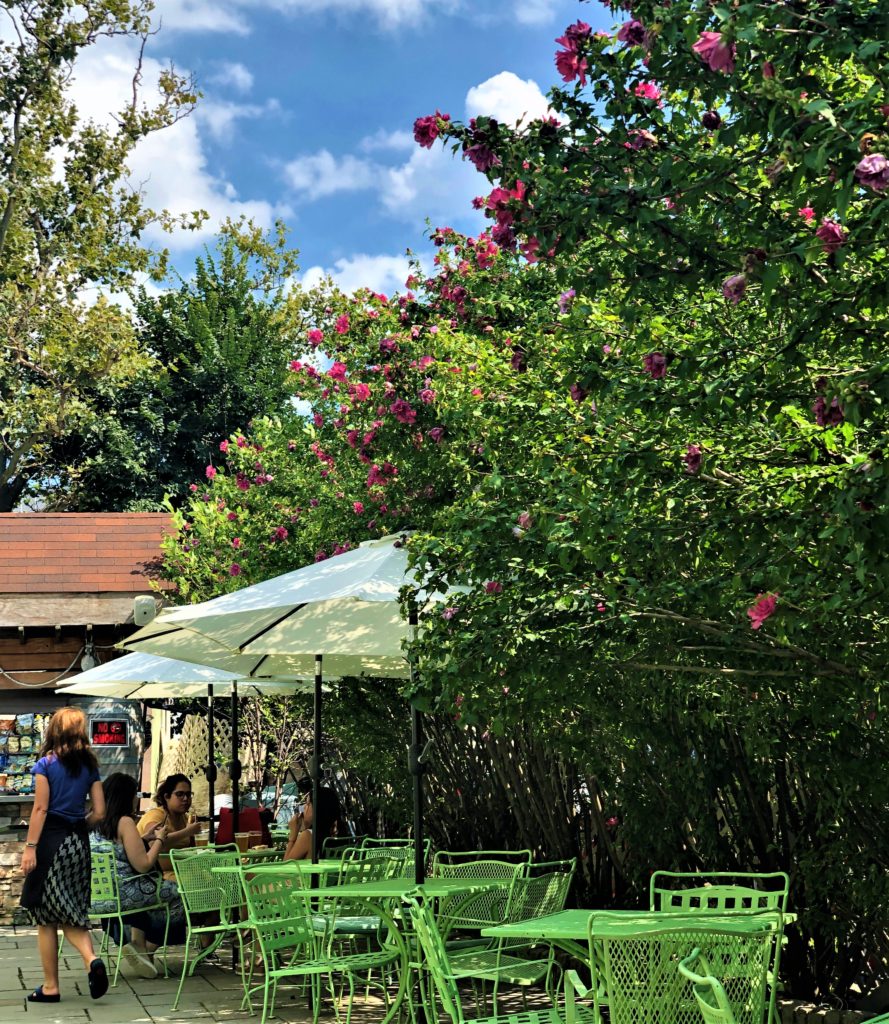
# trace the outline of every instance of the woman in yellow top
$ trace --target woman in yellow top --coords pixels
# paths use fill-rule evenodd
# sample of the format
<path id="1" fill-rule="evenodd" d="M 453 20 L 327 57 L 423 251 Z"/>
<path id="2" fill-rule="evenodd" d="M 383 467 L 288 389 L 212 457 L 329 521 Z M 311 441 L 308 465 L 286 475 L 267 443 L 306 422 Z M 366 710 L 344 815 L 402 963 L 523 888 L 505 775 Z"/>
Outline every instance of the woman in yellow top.
<path id="1" fill-rule="evenodd" d="M 185 774 L 177 773 L 167 777 L 157 790 L 154 801 L 159 805 L 143 815 L 137 825 L 138 833 L 144 836 L 150 833 L 156 828 L 166 827 L 165 849 L 190 847 L 194 846 L 194 836 L 201 831 L 201 823 L 189 821 L 191 809 L 192 793 L 191 782 Z M 175 881 L 175 877 L 169 857 L 162 854 L 158 860 L 165 880 Z"/>

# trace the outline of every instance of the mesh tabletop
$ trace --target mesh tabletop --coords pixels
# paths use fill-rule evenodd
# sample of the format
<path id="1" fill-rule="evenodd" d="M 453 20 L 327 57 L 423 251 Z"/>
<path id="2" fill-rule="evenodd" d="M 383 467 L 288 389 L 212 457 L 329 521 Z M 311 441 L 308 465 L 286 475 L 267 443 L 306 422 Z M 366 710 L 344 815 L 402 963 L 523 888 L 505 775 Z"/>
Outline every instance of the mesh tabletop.
<path id="1" fill-rule="evenodd" d="M 668 914 L 663 912 L 634 910 L 600 911 L 585 909 L 572 909 L 538 918 L 489 927 L 482 930 L 482 935 L 487 937 L 585 942 L 588 936 L 590 922 L 593 918 L 592 933 L 596 937 L 624 936 L 684 928 L 705 930 L 709 927 L 741 934 L 749 934 L 777 928 L 782 916 L 775 912 L 712 914 L 697 910 L 686 913 L 672 911 Z M 794 914 L 784 914 L 783 923 L 789 923 L 796 919 Z"/>
<path id="2" fill-rule="evenodd" d="M 393 878 L 333 886 L 325 886 L 311 890 L 311 896 L 338 898 L 347 896 L 372 900 L 379 899 L 398 898 L 419 888 L 411 879 Z M 423 892 L 429 897 L 437 898 L 455 895 L 464 895 L 494 889 L 508 887 L 509 880 L 482 878 L 461 878 L 435 879 L 429 878 L 421 887 Z M 273 870 L 271 866 L 266 870 Z"/>

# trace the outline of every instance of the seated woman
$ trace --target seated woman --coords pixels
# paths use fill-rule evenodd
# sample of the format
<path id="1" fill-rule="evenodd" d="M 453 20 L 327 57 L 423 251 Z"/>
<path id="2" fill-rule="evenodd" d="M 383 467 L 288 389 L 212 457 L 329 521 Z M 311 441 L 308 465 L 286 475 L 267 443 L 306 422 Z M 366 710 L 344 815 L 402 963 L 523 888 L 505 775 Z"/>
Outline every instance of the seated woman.
<path id="1" fill-rule="evenodd" d="M 178 773 L 169 776 L 161 783 L 154 798 L 157 806 L 142 816 L 137 827 L 140 834 L 145 837 L 155 829 L 162 826 L 166 828 L 165 850 L 195 846 L 193 837 L 201 831 L 201 823 L 188 821 L 191 809 L 192 793 L 191 783 L 186 775 Z M 175 877 L 169 857 L 161 854 L 160 865 L 166 881 L 175 881 Z"/>
<path id="2" fill-rule="evenodd" d="M 298 860 L 311 858 L 313 829 L 317 828 L 319 837 L 319 848 L 325 839 L 335 834 L 340 813 L 339 800 L 335 791 L 327 787 L 319 787 L 317 815 L 312 804 L 311 793 L 307 794 L 304 812 L 293 817 L 290 822 L 290 836 L 283 860 Z"/>
<path id="3" fill-rule="evenodd" d="M 116 860 L 121 908 L 130 911 L 157 902 L 158 861 L 165 844 L 165 828 L 157 827 L 147 830 L 143 838 L 138 832 L 134 817 L 137 800 L 137 783 L 131 776 L 118 772 L 107 777 L 102 784 L 106 807 L 105 817 L 91 838 L 94 850 L 113 844 Z M 131 928 L 131 940 L 123 949 L 143 977 L 154 977 L 158 974 L 149 952 L 149 945 L 155 946 L 163 941 L 166 919 L 163 911 L 155 910 L 139 914 L 128 914 L 124 920 Z M 160 889 L 160 900 L 168 905 L 170 914 L 169 944 L 180 944 L 185 938 L 185 920 L 183 907 L 174 882 L 163 880 Z M 101 914 L 101 904 L 93 907 Z"/>

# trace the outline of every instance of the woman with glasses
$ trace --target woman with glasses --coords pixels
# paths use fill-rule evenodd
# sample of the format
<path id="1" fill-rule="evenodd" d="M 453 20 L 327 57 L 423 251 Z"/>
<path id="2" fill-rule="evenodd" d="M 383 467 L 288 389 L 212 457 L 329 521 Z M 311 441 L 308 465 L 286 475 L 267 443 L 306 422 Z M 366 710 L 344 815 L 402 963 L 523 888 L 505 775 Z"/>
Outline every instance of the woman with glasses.
<path id="1" fill-rule="evenodd" d="M 142 816 L 137 825 L 138 833 L 144 837 L 161 827 L 166 828 L 164 849 L 191 847 L 195 845 L 194 838 L 201 830 L 200 822 L 190 821 L 192 794 L 191 782 L 186 775 L 178 773 L 169 776 L 162 782 L 155 795 L 155 801 L 158 806 Z M 165 880 L 175 881 L 175 876 L 168 856 L 162 853 L 158 860 Z"/>

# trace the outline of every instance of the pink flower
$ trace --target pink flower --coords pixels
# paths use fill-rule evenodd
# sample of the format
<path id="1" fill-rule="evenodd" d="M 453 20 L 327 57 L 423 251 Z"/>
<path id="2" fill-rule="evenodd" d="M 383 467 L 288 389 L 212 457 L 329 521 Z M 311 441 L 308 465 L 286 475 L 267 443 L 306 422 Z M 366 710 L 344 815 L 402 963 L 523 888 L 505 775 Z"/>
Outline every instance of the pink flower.
<path id="1" fill-rule="evenodd" d="M 861 185 L 868 187 L 878 192 L 882 191 L 889 186 L 889 161 L 882 153 L 874 153 L 866 156 L 856 165 L 855 175 Z"/>
<path id="2" fill-rule="evenodd" d="M 417 413 L 405 399 L 398 399 L 390 405 L 389 410 L 399 422 L 410 425 L 415 424 Z"/>
<path id="3" fill-rule="evenodd" d="M 380 351 L 387 354 L 391 353 L 395 353 L 399 351 L 399 347 L 396 338 L 384 338 L 380 341 L 379 346 Z"/>
<path id="4" fill-rule="evenodd" d="M 229 570 L 229 576 L 236 577 L 240 575 L 242 570 L 240 564 L 235 562 L 230 565 Z"/>
<path id="5" fill-rule="evenodd" d="M 458 608 L 455 606 L 447 606 L 443 611 L 441 617 L 447 621 L 449 621 L 457 614 Z"/>
<path id="6" fill-rule="evenodd" d="M 758 595 L 754 604 L 747 610 L 747 614 L 751 621 L 751 626 L 754 630 L 758 630 L 769 617 L 775 612 L 778 594 L 777 594 Z"/>
<path id="7" fill-rule="evenodd" d="M 434 427 L 427 432 L 427 436 L 435 443 L 439 443 L 442 441 L 444 433 L 444 428 L 440 427 Z"/>
<path id="8" fill-rule="evenodd" d="M 702 461 L 702 451 L 699 445 L 689 444 L 687 447 L 686 453 L 683 457 L 686 473 L 693 475 L 697 474 L 700 470 Z"/>
<path id="9" fill-rule="evenodd" d="M 555 55 L 555 65 L 564 82 L 571 82 L 577 79 L 582 87 L 586 84 L 586 73 L 589 65 L 585 57 L 573 50 L 558 50 Z"/>
<path id="10" fill-rule="evenodd" d="M 476 169 L 481 173 L 485 173 L 496 165 L 500 163 L 499 159 L 490 147 L 483 143 L 477 143 L 465 149 L 465 157 L 472 162 Z"/>
<path id="11" fill-rule="evenodd" d="M 715 110 L 707 110 L 702 117 L 702 125 L 709 131 L 713 131 L 719 128 L 722 122 L 719 113 Z"/>
<path id="12" fill-rule="evenodd" d="M 645 372 L 649 373 L 653 379 L 659 379 L 665 377 L 667 366 L 666 357 L 660 352 L 654 352 L 648 354 L 643 357 L 643 364 Z"/>
<path id="13" fill-rule="evenodd" d="M 517 522 L 520 527 L 525 530 L 529 529 L 533 523 L 533 519 L 530 513 L 526 512 L 521 512 L 517 518 Z"/>
<path id="14" fill-rule="evenodd" d="M 732 73 L 734 69 L 735 47 L 734 43 L 725 44 L 722 33 L 705 31 L 700 33 L 698 40 L 693 44 L 692 49 L 709 67 L 713 71 L 722 71 L 728 74 Z"/>
<path id="15" fill-rule="evenodd" d="M 307 339 L 312 347 L 318 347 L 322 342 L 324 338 L 324 335 L 322 330 L 316 328 L 314 329 L 310 329 L 307 333 Z"/>
<path id="16" fill-rule="evenodd" d="M 282 542 L 288 538 L 288 531 L 284 526 L 279 526 L 271 533 L 271 539 L 274 541 Z"/>
<path id="17" fill-rule="evenodd" d="M 370 387 L 366 384 L 360 382 L 356 383 L 350 383 L 349 388 L 349 396 L 356 402 L 360 402 L 368 400 L 371 394 Z"/>
<path id="18" fill-rule="evenodd" d="M 824 396 L 819 395 L 811 408 L 817 425 L 823 427 L 829 427 L 836 426 L 844 420 L 844 411 L 839 402 L 838 398 L 834 397 L 831 401 L 829 407 Z"/>
<path id="19" fill-rule="evenodd" d="M 220 452 L 227 453 L 229 446 L 229 440 L 224 440 L 220 442 L 219 447 Z"/>
<path id="20" fill-rule="evenodd" d="M 798 209 L 798 213 L 808 224 L 815 218 L 815 211 L 812 207 L 807 206 Z"/>
<path id="21" fill-rule="evenodd" d="M 762 64 L 761 70 L 764 79 L 774 79 L 775 75 L 775 69 L 774 65 L 771 61 L 767 61 Z"/>
<path id="22" fill-rule="evenodd" d="M 327 375 L 332 379 L 338 381 L 345 381 L 347 372 L 347 366 L 341 362 L 334 362 L 333 364 L 327 372 Z"/>
<path id="23" fill-rule="evenodd" d="M 567 27 L 563 36 L 556 39 L 557 44 L 568 49 L 577 49 L 582 42 L 590 37 L 591 33 L 591 25 L 579 20 Z"/>
<path id="24" fill-rule="evenodd" d="M 357 515 L 363 515 L 365 508 L 362 502 L 356 500 L 353 504 L 353 512 Z"/>
<path id="25" fill-rule="evenodd" d="M 337 334 L 344 334 L 348 332 L 350 328 L 350 320 L 348 314 L 341 314 L 337 319 L 335 323 L 335 330 Z"/>
<path id="26" fill-rule="evenodd" d="M 617 34 L 617 40 L 624 43 L 628 46 L 639 46 L 644 44 L 645 40 L 645 29 L 643 24 L 638 20 L 634 19 L 622 24 Z"/>
<path id="27" fill-rule="evenodd" d="M 571 288 L 559 294 L 558 305 L 560 313 L 564 314 L 568 312 L 576 295 L 575 289 Z"/>
<path id="28" fill-rule="evenodd" d="M 846 234 L 837 222 L 827 218 L 823 218 L 821 226 L 815 232 L 816 237 L 821 241 L 824 252 L 828 254 L 833 254 L 843 245 L 846 239 Z"/>
<path id="29" fill-rule="evenodd" d="M 435 114 L 417 118 L 414 123 L 414 139 L 422 148 L 430 148 L 441 130 L 438 122 L 446 122 L 450 120 L 449 115 L 436 110 Z"/>
<path id="30" fill-rule="evenodd" d="M 216 469 L 212 465 L 208 465 L 205 470 L 206 476 L 208 480 L 212 480 L 217 474 Z"/>
<path id="31" fill-rule="evenodd" d="M 314 425 L 318 428 L 322 427 L 324 423 L 324 416 L 316 411 L 313 415 L 313 419 Z"/>
<path id="32" fill-rule="evenodd" d="M 579 384 L 574 382 L 569 389 L 569 394 L 572 400 L 577 403 L 581 403 L 588 395 L 588 391 Z"/>
<path id="33" fill-rule="evenodd" d="M 236 550 L 240 548 L 242 544 L 241 537 L 234 537 L 231 542 L 231 546 Z"/>
<path id="34" fill-rule="evenodd" d="M 244 448 L 247 444 L 246 438 L 242 436 L 238 436 L 236 439 L 236 443 L 239 448 Z"/>
<path id="35" fill-rule="evenodd" d="M 487 581 L 484 586 L 485 592 L 488 594 L 500 594 L 503 590 L 502 582 L 496 581 Z"/>
<path id="36" fill-rule="evenodd" d="M 421 402 L 425 404 L 432 404 L 436 397 L 436 392 L 427 387 L 422 389 L 421 389 L 418 396 Z"/>
<path id="37" fill-rule="evenodd" d="M 634 89 L 634 94 L 638 97 L 653 100 L 659 100 L 661 96 L 661 91 L 653 82 L 639 82 Z"/>
<path id="38" fill-rule="evenodd" d="M 745 294 L 747 283 L 746 277 L 743 273 L 738 275 L 734 275 L 724 280 L 722 286 L 722 293 L 725 299 L 737 305 Z"/>

